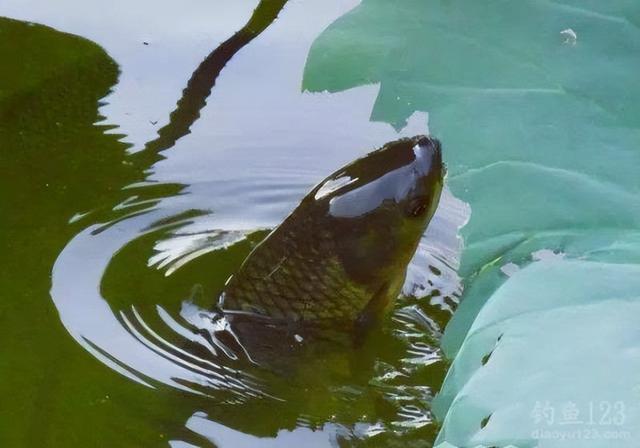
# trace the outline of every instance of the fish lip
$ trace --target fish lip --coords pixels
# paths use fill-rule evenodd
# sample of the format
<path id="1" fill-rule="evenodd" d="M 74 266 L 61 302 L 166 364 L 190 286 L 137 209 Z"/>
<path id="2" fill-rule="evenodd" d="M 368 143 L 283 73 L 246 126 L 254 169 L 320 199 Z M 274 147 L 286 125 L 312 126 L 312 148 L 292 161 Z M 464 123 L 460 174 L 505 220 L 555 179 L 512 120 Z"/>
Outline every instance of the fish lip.
<path id="1" fill-rule="evenodd" d="M 414 151 L 418 159 L 422 159 L 426 161 L 425 165 L 423 167 L 425 175 L 436 174 L 443 176 L 446 171 L 442 157 L 442 149 L 440 141 L 432 136 L 424 135 L 418 135 L 413 138 L 414 144 Z"/>
<path id="2" fill-rule="evenodd" d="M 440 141 L 436 138 L 429 135 L 419 135 L 414 138 L 415 143 L 422 148 L 426 147 L 430 149 L 435 155 L 441 159 L 442 155 L 442 150 Z"/>

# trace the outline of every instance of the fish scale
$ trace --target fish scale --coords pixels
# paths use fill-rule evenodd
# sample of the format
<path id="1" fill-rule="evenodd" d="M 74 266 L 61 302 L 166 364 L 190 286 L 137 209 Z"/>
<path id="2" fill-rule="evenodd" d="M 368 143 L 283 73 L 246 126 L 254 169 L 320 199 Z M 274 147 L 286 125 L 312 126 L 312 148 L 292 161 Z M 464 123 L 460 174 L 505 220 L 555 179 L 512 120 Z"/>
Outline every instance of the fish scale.
<path id="1" fill-rule="evenodd" d="M 331 261 L 336 251 L 333 242 L 327 240 L 326 233 L 320 232 L 314 233 L 313 223 L 309 220 L 305 220 L 298 225 L 283 225 L 255 249 L 255 254 L 260 253 L 261 257 L 249 257 L 238 273 L 231 278 L 224 295 L 224 309 L 254 313 L 260 309 L 259 313 L 279 320 L 284 316 L 295 319 L 308 318 L 320 315 L 321 309 L 324 316 L 342 320 L 355 320 L 355 312 L 363 307 L 367 297 L 363 294 L 350 294 L 347 275 L 336 260 Z M 319 258 L 322 262 L 318 263 L 316 257 L 322 250 L 326 255 Z M 313 244 L 313 240 L 318 241 L 318 235 L 325 238 L 319 243 Z M 251 290 L 257 291 L 249 293 L 248 284 L 252 285 Z M 296 240 L 303 241 L 295 245 Z"/>

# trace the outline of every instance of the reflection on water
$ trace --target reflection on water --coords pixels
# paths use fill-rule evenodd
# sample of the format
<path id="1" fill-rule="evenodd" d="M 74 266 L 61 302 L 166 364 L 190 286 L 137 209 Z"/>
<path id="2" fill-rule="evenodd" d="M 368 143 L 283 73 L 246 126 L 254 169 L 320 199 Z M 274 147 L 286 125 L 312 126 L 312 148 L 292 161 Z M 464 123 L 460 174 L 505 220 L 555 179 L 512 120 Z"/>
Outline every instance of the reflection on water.
<path id="1" fill-rule="evenodd" d="M 100 110 L 107 123 L 118 125 L 124 141 L 132 141 L 134 154 L 121 161 L 130 174 L 109 186 L 115 193 L 99 200 L 78 203 L 65 219 L 79 231 L 65 244 L 53 266 L 51 294 L 65 329 L 86 351 L 124 377 L 157 390 L 158 395 L 183 410 L 186 395 L 202 396 L 202 400 L 188 402 L 189 414 L 175 413 L 181 430 L 163 428 L 174 446 L 206 445 L 207 440 L 218 446 L 329 446 L 359 440 L 378 441 L 406 431 L 428 446 L 435 434 L 428 405 L 447 370 L 437 347 L 441 332 L 456 304 L 461 290 L 456 272 L 460 248 L 458 229 L 467 220 L 468 208 L 449 193 L 443 194 L 441 205 L 410 266 L 404 294 L 385 323 L 359 351 L 335 350 L 299 364 L 285 378 L 255 365 L 224 331 L 224 321 L 214 319 L 211 309 L 226 280 L 269 229 L 278 224 L 312 186 L 336 168 L 393 139 L 426 132 L 426 114 L 416 112 L 402 131 L 368 119 L 378 87 L 366 86 L 338 94 L 300 92 L 303 67 L 312 41 L 328 25 L 357 2 L 290 1 L 274 24 L 260 34 L 254 27 L 244 43 L 254 39 L 228 63 L 229 52 L 217 63 L 190 74 L 209 51 L 204 45 L 225 40 L 244 24 L 256 5 L 252 2 L 197 2 L 182 15 L 175 11 L 127 7 L 111 15 L 101 11 L 99 27 L 91 20 L 97 14 L 69 0 L 64 19 L 46 3 L 33 0 L 27 4 L 9 1 L 0 13 L 42 22 L 86 36 L 107 48 L 122 65 L 121 79 Z M 210 87 L 186 91 L 174 116 L 169 115 L 189 76 L 216 84 L 207 106 L 200 111 Z M 162 160 L 143 156 L 165 148 Z M 156 127 L 164 126 L 155 140 Z"/>
<path id="2" fill-rule="evenodd" d="M 538 445 L 532 410 L 537 401 L 588 402 L 623 400 L 629 418 L 619 446 L 637 446 L 639 403 L 631 398 L 637 391 L 637 267 L 640 255 L 638 92 L 638 2 L 525 1 L 506 9 L 503 2 L 365 0 L 355 9 L 356 0 L 289 0 L 276 21 L 228 61 L 228 54 L 203 78 L 193 74 L 210 53 L 249 23 L 258 1 L 189 0 L 183 3 L 2 0 L 0 14 L 54 26 L 57 30 L 0 18 L 0 202 L 3 208 L 0 223 L 0 327 L 4 343 L 0 365 L 0 446 L 146 446 L 429 445 L 435 433 L 431 410 L 443 421 L 438 439 L 459 445 Z M 474 207 L 473 219 L 465 228 L 465 299 L 440 341 L 440 334 L 459 293 L 457 228 L 467 212 L 459 202 L 446 197 L 413 263 L 404 293 L 391 316 L 358 351 L 334 350 L 293 363 L 283 376 L 254 365 L 210 310 L 226 280 L 269 229 L 278 224 L 312 186 L 337 167 L 396 137 L 427 132 L 424 110 L 429 110 L 431 127 L 444 142 L 451 190 Z M 436 401 L 430 402 L 445 370 L 438 344 L 455 359 Z M 203 92 L 186 103 L 180 100 L 193 77 L 203 80 Z M 564 260 L 531 261 L 542 248 L 566 255 Z M 170 118 L 178 103 L 192 105 L 181 121 Z M 557 446 L 574 441 L 546 439 L 541 444 Z M 570 28 L 579 37 L 572 44 L 564 34 Z M 602 438 L 589 446 L 610 446 Z"/>
<path id="3" fill-rule="evenodd" d="M 253 12 L 250 19 L 243 27 L 222 43 L 204 59 L 193 73 L 186 86 L 176 108 L 170 115 L 169 123 L 161 128 L 158 132 L 158 138 L 150 142 L 145 146 L 144 151 L 153 154 L 169 148 L 175 144 L 178 139 L 188 134 L 191 126 L 199 117 L 213 86 L 221 71 L 236 53 L 260 34 L 277 18 L 287 0 L 275 0 L 273 1 L 261 1 Z"/>
<path id="4" fill-rule="evenodd" d="M 158 210 L 127 218 L 99 232 L 92 225 L 74 238 L 61 253 L 54 268 L 52 295 L 67 330 L 92 354 L 118 372 L 145 385 L 157 387 L 158 383 L 211 397 L 212 403 L 245 404 L 238 408 L 230 408 L 212 418 L 251 434 L 256 433 L 251 421 L 260 416 L 260 410 L 252 411 L 252 420 L 237 422 L 234 413 L 247 413 L 248 400 L 273 402 L 270 410 L 286 408 L 266 433 L 306 424 L 313 428 L 323 427 L 325 422 L 373 425 L 360 433 L 383 431 L 384 427 L 376 427 L 376 405 L 370 401 L 375 394 L 385 401 L 394 419 L 387 423 L 400 429 L 429 423 L 428 404 L 445 371 L 436 342 L 459 294 L 457 278 L 449 263 L 455 267 L 456 259 L 447 259 L 446 248 L 435 239 L 438 231 L 455 240 L 456 225 L 466 217 L 464 208 L 447 194 L 442 201 L 447 208 L 437 215 L 411 267 L 406 291 L 424 298 L 402 298 L 381 334 L 374 335 L 362 353 L 333 353 L 305 366 L 293 377 L 279 378 L 255 366 L 233 341 L 216 336 L 226 328 L 209 310 L 228 277 L 265 233 L 206 232 L 184 233 L 183 222 L 153 226 L 153 221 L 160 217 Z M 212 414 L 209 409 L 197 409 Z"/>

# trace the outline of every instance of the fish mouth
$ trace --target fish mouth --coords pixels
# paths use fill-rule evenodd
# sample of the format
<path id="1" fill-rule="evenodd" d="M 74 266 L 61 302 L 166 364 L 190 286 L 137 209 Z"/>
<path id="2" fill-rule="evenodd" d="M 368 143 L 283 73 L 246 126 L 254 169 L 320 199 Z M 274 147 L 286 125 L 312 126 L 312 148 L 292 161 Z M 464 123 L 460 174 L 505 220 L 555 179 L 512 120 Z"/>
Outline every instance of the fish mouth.
<path id="1" fill-rule="evenodd" d="M 442 157 L 442 153 L 441 144 L 439 140 L 433 137 L 424 135 L 414 137 L 415 144 L 422 149 L 433 153 L 433 156 L 441 161 Z"/>
<path id="2" fill-rule="evenodd" d="M 434 175 L 439 176 L 444 175 L 445 171 L 442 159 L 442 150 L 440 141 L 434 137 L 423 135 L 412 138 L 415 143 L 413 150 L 416 158 L 417 164 L 422 174 L 429 177 Z"/>
<path id="3" fill-rule="evenodd" d="M 437 138 L 427 135 L 419 135 L 414 138 L 415 143 L 421 146 L 428 146 L 434 148 L 437 152 L 441 151 L 441 146 L 440 142 Z"/>

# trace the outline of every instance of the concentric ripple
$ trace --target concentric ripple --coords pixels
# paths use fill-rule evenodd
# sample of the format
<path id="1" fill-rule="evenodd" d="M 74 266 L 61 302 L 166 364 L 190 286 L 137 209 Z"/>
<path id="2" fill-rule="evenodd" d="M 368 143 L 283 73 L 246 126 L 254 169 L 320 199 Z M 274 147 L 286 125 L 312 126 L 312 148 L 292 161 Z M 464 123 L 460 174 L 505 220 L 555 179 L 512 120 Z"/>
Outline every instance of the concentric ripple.
<path id="1" fill-rule="evenodd" d="M 169 396 L 172 404 L 185 397 L 201 397 L 183 427 L 220 447 L 300 446 L 309 444 L 285 441 L 302 440 L 322 446 L 335 446 L 336 440 L 351 440 L 350 445 L 413 431 L 428 431 L 427 440 L 436 438 L 429 405 L 447 370 L 439 348 L 439 337 L 462 292 L 456 272 L 461 245 L 458 230 L 468 220 L 469 208 L 445 190 L 438 210 L 408 270 L 407 281 L 395 309 L 383 325 L 359 350 L 328 350 L 320 356 L 286 361 L 286 369 L 276 372 L 255 363 L 251 351 L 239 344 L 224 318 L 213 309 L 226 280 L 234 273 L 254 246 L 293 209 L 306 192 L 333 170 L 392 140 L 427 132 L 425 112 L 415 112 L 400 130 L 370 119 L 370 110 L 379 88 L 372 84 L 338 94 L 299 92 L 306 59 L 315 37 L 333 21 L 357 4 L 352 0 L 331 4 L 318 0 L 288 3 L 276 22 L 231 60 L 222 72 L 198 120 L 184 137 L 156 157 L 126 160 L 122 163 L 140 163 L 141 181 L 131 185 L 113 185 L 122 194 L 119 204 L 96 204 L 96 210 L 76 210 L 69 223 L 79 230 L 58 256 L 53 270 L 51 295 L 68 333 L 100 362 L 129 379 Z M 127 93 L 119 86 L 104 104 L 105 123 L 119 123 L 136 149 L 145 146 L 127 131 L 129 115 L 113 112 L 127 110 Z M 194 446 L 180 434 L 170 435 L 172 446 Z M 128 67 L 124 67 L 123 81 L 128 81 Z M 257 77 L 269 82 L 266 89 Z M 147 112 L 159 114 L 156 106 Z"/>
<path id="2" fill-rule="evenodd" d="M 332 394 L 333 409 L 320 411 L 303 403 L 294 405 L 294 425 L 319 429 L 319 424 L 337 424 L 349 429 L 350 437 L 372 436 L 390 429 L 400 432 L 429 425 L 432 421 L 429 404 L 446 369 L 438 345 L 443 327 L 457 303 L 462 290 L 456 272 L 461 242 L 457 233 L 468 217 L 468 208 L 445 190 L 438 210 L 410 266 L 403 294 L 381 332 L 368 349 L 367 369 L 357 373 L 308 374 L 305 369 L 314 370 L 319 366 L 292 367 L 292 377 L 282 378 L 254 363 L 250 352 L 240 345 L 224 317 L 216 313 L 213 307 L 228 275 L 236 269 L 254 245 L 266 235 L 265 229 L 215 228 L 215 214 L 187 210 L 179 213 L 172 205 L 175 198 L 139 201 L 148 209 L 135 209 L 134 201 L 128 201 L 134 211 L 122 216 L 122 206 L 114 207 L 115 218 L 111 223 L 91 225 L 76 235 L 59 256 L 53 271 L 52 295 L 66 329 L 85 349 L 110 368 L 143 385 L 156 388 L 166 386 L 189 393 L 208 396 L 217 403 L 241 405 L 251 401 L 283 402 L 290 406 L 301 385 L 315 393 Z M 372 412 L 371 402 L 372 391 L 393 410 L 386 419 Z M 351 354 L 339 353 L 333 360 L 355 364 Z M 352 415 L 352 407 L 363 410 L 361 415 Z"/>

